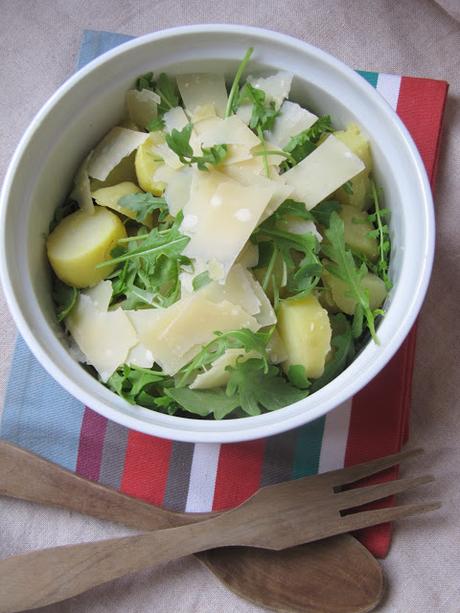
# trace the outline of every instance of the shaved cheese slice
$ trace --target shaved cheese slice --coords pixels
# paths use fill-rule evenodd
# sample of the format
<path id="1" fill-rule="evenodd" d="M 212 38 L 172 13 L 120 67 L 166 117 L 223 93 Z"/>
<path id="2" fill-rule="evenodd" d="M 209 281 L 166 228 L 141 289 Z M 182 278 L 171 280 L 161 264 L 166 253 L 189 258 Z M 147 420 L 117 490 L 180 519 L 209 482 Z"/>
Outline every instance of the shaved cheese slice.
<path id="1" fill-rule="evenodd" d="M 277 323 L 277 319 L 276 314 L 268 297 L 260 284 L 251 273 L 247 270 L 248 278 L 251 284 L 252 289 L 260 304 L 259 312 L 255 316 L 257 321 L 261 327 L 269 326 Z"/>
<path id="2" fill-rule="evenodd" d="M 280 110 L 280 114 L 275 120 L 272 131 L 267 134 L 267 139 L 281 149 L 287 145 L 291 138 L 308 129 L 317 121 L 318 117 L 296 103 L 285 100 L 281 106 Z"/>
<path id="3" fill-rule="evenodd" d="M 247 162 L 252 162 L 253 158 L 250 148 L 244 145 L 227 145 L 227 154 L 222 163 L 224 167 L 231 165 L 239 164 Z"/>
<path id="4" fill-rule="evenodd" d="M 249 239 L 246 243 L 239 255 L 236 261 L 236 263 L 241 265 L 246 268 L 250 268 L 254 267 L 258 264 L 259 256 L 259 250 L 258 245 L 253 243 Z"/>
<path id="5" fill-rule="evenodd" d="M 88 173 L 88 168 L 93 152 L 90 152 L 80 167 L 74 179 L 74 187 L 71 196 L 79 205 L 80 208 L 90 214 L 94 213 L 94 206 L 91 194 L 91 190 L 90 181 Z"/>
<path id="6" fill-rule="evenodd" d="M 92 301 L 95 307 L 102 312 L 107 312 L 109 307 L 113 292 L 112 283 L 107 280 L 103 280 L 96 285 L 92 288 L 88 289 L 84 292 Z"/>
<path id="7" fill-rule="evenodd" d="M 242 165 L 238 166 L 230 166 L 226 168 L 225 173 L 243 185 L 250 186 L 258 186 L 272 190 L 272 196 L 261 216 L 259 222 L 260 223 L 266 219 L 277 210 L 278 207 L 290 196 L 293 191 L 291 186 L 285 185 L 283 175 L 273 180 L 265 176 L 256 174 L 248 170 Z"/>
<path id="8" fill-rule="evenodd" d="M 180 169 L 183 165 L 178 156 L 174 151 L 172 151 L 166 143 L 160 143 L 152 147 L 152 152 L 156 155 L 163 159 L 164 163 L 168 166 L 174 169 Z"/>
<path id="9" fill-rule="evenodd" d="M 197 106 L 194 110 L 190 115 L 190 119 L 193 124 L 195 124 L 201 121 L 211 118 L 216 117 L 216 110 L 214 104 L 204 104 L 200 106 Z"/>
<path id="10" fill-rule="evenodd" d="M 192 168 L 188 166 L 184 166 L 172 174 L 168 179 L 166 188 L 164 193 L 164 197 L 168 206 L 171 215 L 176 216 L 178 212 L 184 208 L 190 198 L 191 187 L 193 175 Z"/>
<path id="11" fill-rule="evenodd" d="M 214 302 L 219 302 L 226 300 L 236 305 L 240 305 L 245 311 L 251 315 L 257 315 L 260 311 L 261 303 L 255 291 L 252 280 L 252 276 L 244 267 L 239 264 L 235 264 L 228 273 L 224 284 L 213 282 L 207 285 L 201 290 L 206 296 L 206 298 Z"/>
<path id="12" fill-rule="evenodd" d="M 270 360 L 273 364 L 277 364 L 283 362 L 288 359 L 288 354 L 285 346 L 276 328 L 272 333 L 271 337 L 267 345 L 267 351 Z"/>
<path id="13" fill-rule="evenodd" d="M 285 230 L 294 234 L 304 234 L 313 233 L 320 243 L 324 239 L 317 229 L 315 223 L 311 220 L 307 220 L 291 215 L 284 216 L 277 222 L 277 226 L 281 229 Z"/>
<path id="14" fill-rule="evenodd" d="M 151 368 L 154 363 L 154 357 L 151 351 L 145 347 L 142 343 L 137 343 L 129 352 L 126 360 L 126 364 L 143 368 Z"/>
<path id="15" fill-rule="evenodd" d="M 225 119 L 213 118 L 200 122 L 202 126 L 197 126 L 197 131 L 204 147 L 209 147 L 220 144 L 235 145 L 244 145 L 250 148 L 254 147 L 260 144 L 260 140 L 238 116 L 233 115 Z"/>
<path id="16" fill-rule="evenodd" d="M 126 104 L 129 116 L 133 123 L 140 128 L 146 128 L 151 121 L 157 117 L 157 104 L 161 103 L 161 98 L 156 94 L 150 90 L 144 89 L 140 91 L 135 89 L 127 90 L 126 97 Z"/>
<path id="17" fill-rule="evenodd" d="M 110 208 L 132 219 L 137 219 L 136 212 L 120 205 L 119 200 L 124 196 L 136 193 L 142 193 L 142 190 L 134 183 L 126 181 L 116 185 L 101 188 L 93 192 L 93 197 L 98 205 Z M 145 225 L 151 225 L 151 218 L 147 224 Z"/>
<path id="18" fill-rule="evenodd" d="M 294 188 L 291 197 L 306 204 L 307 210 L 311 209 L 346 182 L 361 172 L 366 167 L 361 159 L 357 156 L 343 143 L 331 134 L 327 139 L 318 146 L 314 151 L 298 164 L 282 175 L 287 184 Z"/>
<path id="19" fill-rule="evenodd" d="M 250 122 L 250 121 L 252 114 L 253 106 L 250 102 L 245 104 L 241 104 L 237 110 L 236 114 L 247 126 Z"/>
<path id="20" fill-rule="evenodd" d="M 193 73 L 195 74 L 177 75 L 177 83 L 181 97 L 187 110 L 192 114 L 196 111 L 197 107 L 205 105 L 213 104 L 218 115 L 224 117 L 228 98 L 225 82 L 223 74 L 205 73 Z"/>
<path id="21" fill-rule="evenodd" d="M 162 183 L 166 185 L 173 179 L 177 172 L 178 172 L 183 168 L 175 169 L 165 164 L 161 164 L 155 171 L 153 174 L 153 181 L 156 182 Z"/>
<path id="22" fill-rule="evenodd" d="M 202 345 L 211 341 L 214 337 L 214 332 L 219 331 L 224 332 L 244 328 L 248 328 L 255 331 L 260 327 L 257 321 L 239 306 L 226 301 L 215 303 L 207 300 L 204 293 L 200 292 L 195 293 L 182 299 L 166 309 L 150 309 L 143 311 L 127 311 L 129 317 L 137 331 L 140 342 L 154 354 L 155 360 L 167 374 L 173 375 L 183 366 L 189 362 L 201 349 Z"/>
<path id="23" fill-rule="evenodd" d="M 293 77 L 293 74 L 285 71 L 281 71 L 266 78 L 260 77 L 248 76 L 247 80 L 252 86 L 265 92 L 266 96 L 266 101 L 274 101 L 276 109 L 279 109 L 283 101 L 288 98 Z"/>
<path id="24" fill-rule="evenodd" d="M 228 155 L 224 162 L 223 169 L 227 175 L 228 166 L 232 166 L 232 168 L 244 170 L 259 175 L 264 172 L 264 164 L 261 156 L 252 156 L 252 153 L 246 147 L 240 146 L 230 146 Z M 246 158 L 241 155 L 239 160 L 237 153 L 232 155 L 233 149 L 239 149 L 243 155 L 243 149 L 246 153 Z"/>
<path id="25" fill-rule="evenodd" d="M 192 238 L 184 250 L 184 255 L 208 262 L 215 259 L 223 266 L 224 277 L 230 269 L 259 220 L 274 192 L 272 188 L 253 185 L 245 186 L 230 180 L 219 172 L 211 171 L 204 173 L 196 170 L 192 181 L 191 198 L 184 209 L 184 219 L 181 226 L 181 231 Z"/>
<path id="26" fill-rule="evenodd" d="M 182 356 L 195 346 L 201 346 L 211 341 L 216 331 L 224 332 L 246 328 L 255 331 L 260 327 L 255 318 L 244 311 L 241 306 L 233 304 L 226 300 L 217 303 L 207 299 L 206 293 L 196 292 L 193 296 L 184 298 L 188 303 L 187 308 L 181 311 L 179 315 L 160 335 L 160 339 L 169 350 L 176 355 Z"/>
<path id="27" fill-rule="evenodd" d="M 66 325 L 72 336 L 86 357 L 86 362 L 95 368 L 105 383 L 116 369 L 125 362 L 129 351 L 137 342 L 136 333 L 125 312 L 120 308 L 113 311 L 103 312 L 96 307 L 90 296 L 81 293 L 77 304 L 66 320 Z"/>
<path id="28" fill-rule="evenodd" d="M 280 151 L 280 147 L 266 140 L 262 145 L 262 143 L 252 149 L 252 152 L 255 157 L 259 157 L 263 161 L 264 156 L 266 157 L 268 162 L 269 166 L 278 166 L 286 159 L 286 155 L 278 154 L 275 152 Z"/>
<path id="29" fill-rule="evenodd" d="M 259 354 L 255 351 L 247 352 L 242 348 L 231 348 L 226 350 L 224 354 L 215 360 L 207 371 L 198 375 L 193 382 L 189 385 L 190 389 L 211 389 L 226 385 L 230 377 L 230 372 L 226 368 L 234 366 L 239 358 L 244 361 L 254 357 L 258 357 Z"/>
<path id="30" fill-rule="evenodd" d="M 166 132 L 170 133 L 174 129 L 180 131 L 188 125 L 189 121 L 187 116 L 184 111 L 182 107 L 175 107 L 166 112 L 163 116 Z"/>
<path id="31" fill-rule="evenodd" d="M 110 172 L 119 162 L 142 144 L 149 136 L 147 133 L 139 132 L 120 127 L 116 127 L 109 131 L 96 147 L 89 162 L 88 171 L 89 176 L 102 181 L 106 179 Z"/>

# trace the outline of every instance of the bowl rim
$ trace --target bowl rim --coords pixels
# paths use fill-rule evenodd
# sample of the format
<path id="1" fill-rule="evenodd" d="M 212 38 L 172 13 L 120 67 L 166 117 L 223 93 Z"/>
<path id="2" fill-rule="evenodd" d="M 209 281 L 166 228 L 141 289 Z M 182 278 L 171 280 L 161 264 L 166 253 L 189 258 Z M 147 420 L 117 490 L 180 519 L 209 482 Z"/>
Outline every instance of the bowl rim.
<path id="1" fill-rule="evenodd" d="M 209 442 L 216 443 L 237 442 L 256 439 L 280 433 L 305 424 L 326 414 L 350 398 L 367 384 L 388 362 L 400 347 L 415 322 L 427 291 L 433 263 L 435 238 L 434 210 L 430 185 L 421 156 L 410 134 L 401 120 L 376 90 L 350 67 L 332 55 L 317 47 L 291 36 L 267 29 L 233 24 L 203 24 L 170 28 L 147 34 L 121 44 L 94 59 L 67 79 L 44 104 L 34 117 L 17 145 L 6 173 L 0 197 L 0 277 L 8 306 L 19 331 L 34 355 L 51 376 L 77 399 L 106 417 L 132 429 L 151 435 L 184 442 Z M 421 246 L 424 255 L 418 281 L 418 291 L 412 298 L 411 307 L 385 347 L 380 347 L 380 354 L 373 362 L 372 367 L 368 367 L 352 381 L 348 380 L 341 390 L 335 393 L 333 399 L 324 400 L 318 405 L 278 420 L 267 420 L 268 415 L 281 414 L 292 407 L 296 407 L 305 401 L 300 401 L 273 413 L 267 413 L 257 416 L 218 421 L 212 421 L 163 415 L 159 413 L 161 424 L 149 422 L 121 412 L 96 399 L 78 383 L 61 371 L 58 365 L 35 336 L 23 314 L 13 286 L 7 264 L 6 241 L 6 217 L 10 192 L 14 182 L 15 175 L 30 141 L 49 112 L 80 80 L 107 61 L 133 48 L 167 38 L 202 33 L 242 34 L 265 40 L 270 39 L 289 46 L 295 45 L 299 52 L 305 52 L 338 69 L 371 99 L 391 121 L 400 133 L 410 155 L 423 199 L 420 212 L 425 218 L 425 232 Z M 237 427 L 226 430 L 226 423 Z M 187 422 L 180 428 L 176 427 L 182 422 Z"/>

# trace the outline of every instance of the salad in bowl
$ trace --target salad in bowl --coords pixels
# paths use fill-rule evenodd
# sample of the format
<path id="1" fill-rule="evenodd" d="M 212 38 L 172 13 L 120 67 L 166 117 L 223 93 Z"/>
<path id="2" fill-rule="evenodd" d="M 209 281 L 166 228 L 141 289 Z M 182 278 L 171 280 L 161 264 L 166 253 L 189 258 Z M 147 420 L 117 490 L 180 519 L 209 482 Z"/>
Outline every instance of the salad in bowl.
<path id="1" fill-rule="evenodd" d="M 368 342 L 379 343 L 377 327 L 390 286 L 389 264 L 391 248 L 383 195 L 374 180 L 372 153 L 368 138 L 356 122 L 338 130 L 331 115 L 315 115 L 290 96 L 293 75 L 283 70 L 267 75 L 251 74 L 250 48 L 230 82 L 223 73 L 142 74 L 126 93 L 125 117 L 87 155 L 75 176 L 71 193 L 56 210 L 45 245 L 53 276 L 53 295 L 57 317 L 64 329 L 72 353 L 95 378 L 129 403 L 169 415 L 217 420 L 259 415 L 287 406 L 314 393 L 340 374 Z"/>

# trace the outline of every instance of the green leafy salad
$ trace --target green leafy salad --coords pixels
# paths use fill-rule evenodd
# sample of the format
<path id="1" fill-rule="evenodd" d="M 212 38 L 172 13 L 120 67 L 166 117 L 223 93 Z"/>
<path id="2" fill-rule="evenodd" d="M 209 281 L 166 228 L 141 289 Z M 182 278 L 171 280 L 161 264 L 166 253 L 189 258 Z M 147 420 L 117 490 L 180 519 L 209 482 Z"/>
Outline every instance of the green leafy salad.
<path id="1" fill-rule="evenodd" d="M 216 419 L 253 416 L 299 401 L 340 375 L 365 343 L 378 340 L 376 329 L 391 282 L 389 275 L 390 245 L 387 210 L 382 207 L 382 195 L 372 179 L 372 156 L 367 138 L 354 123 L 338 131 L 329 115 L 318 116 L 288 98 L 293 75 L 284 71 L 266 76 L 250 76 L 250 48 L 230 83 L 223 74 L 142 75 L 127 93 L 125 117 L 104 136 L 79 167 L 69 197 L 55 212 L 46 245 L 53 276 L 53 298 L 74 355 L 104 385 L 130 403 L 171 415 Z"/>

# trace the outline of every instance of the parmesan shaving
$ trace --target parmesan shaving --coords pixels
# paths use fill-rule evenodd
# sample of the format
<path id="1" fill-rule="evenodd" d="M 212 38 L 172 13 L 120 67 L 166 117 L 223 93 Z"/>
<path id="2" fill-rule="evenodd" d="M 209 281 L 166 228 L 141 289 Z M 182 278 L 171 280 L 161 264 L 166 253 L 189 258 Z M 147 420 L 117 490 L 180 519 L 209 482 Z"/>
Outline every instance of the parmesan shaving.
<path id="1" fill-rule="evenodd" d="M 89 176 L 102 181 L 106 179 L 112 169 L 120 163 L 122 159 L 129 155 L 143 143 L 149 136 L 147 133 L 139 132 L 119 127 L 115 127 L 106 134 L 96 147 L 89 162 L 88 171 Z"/>

